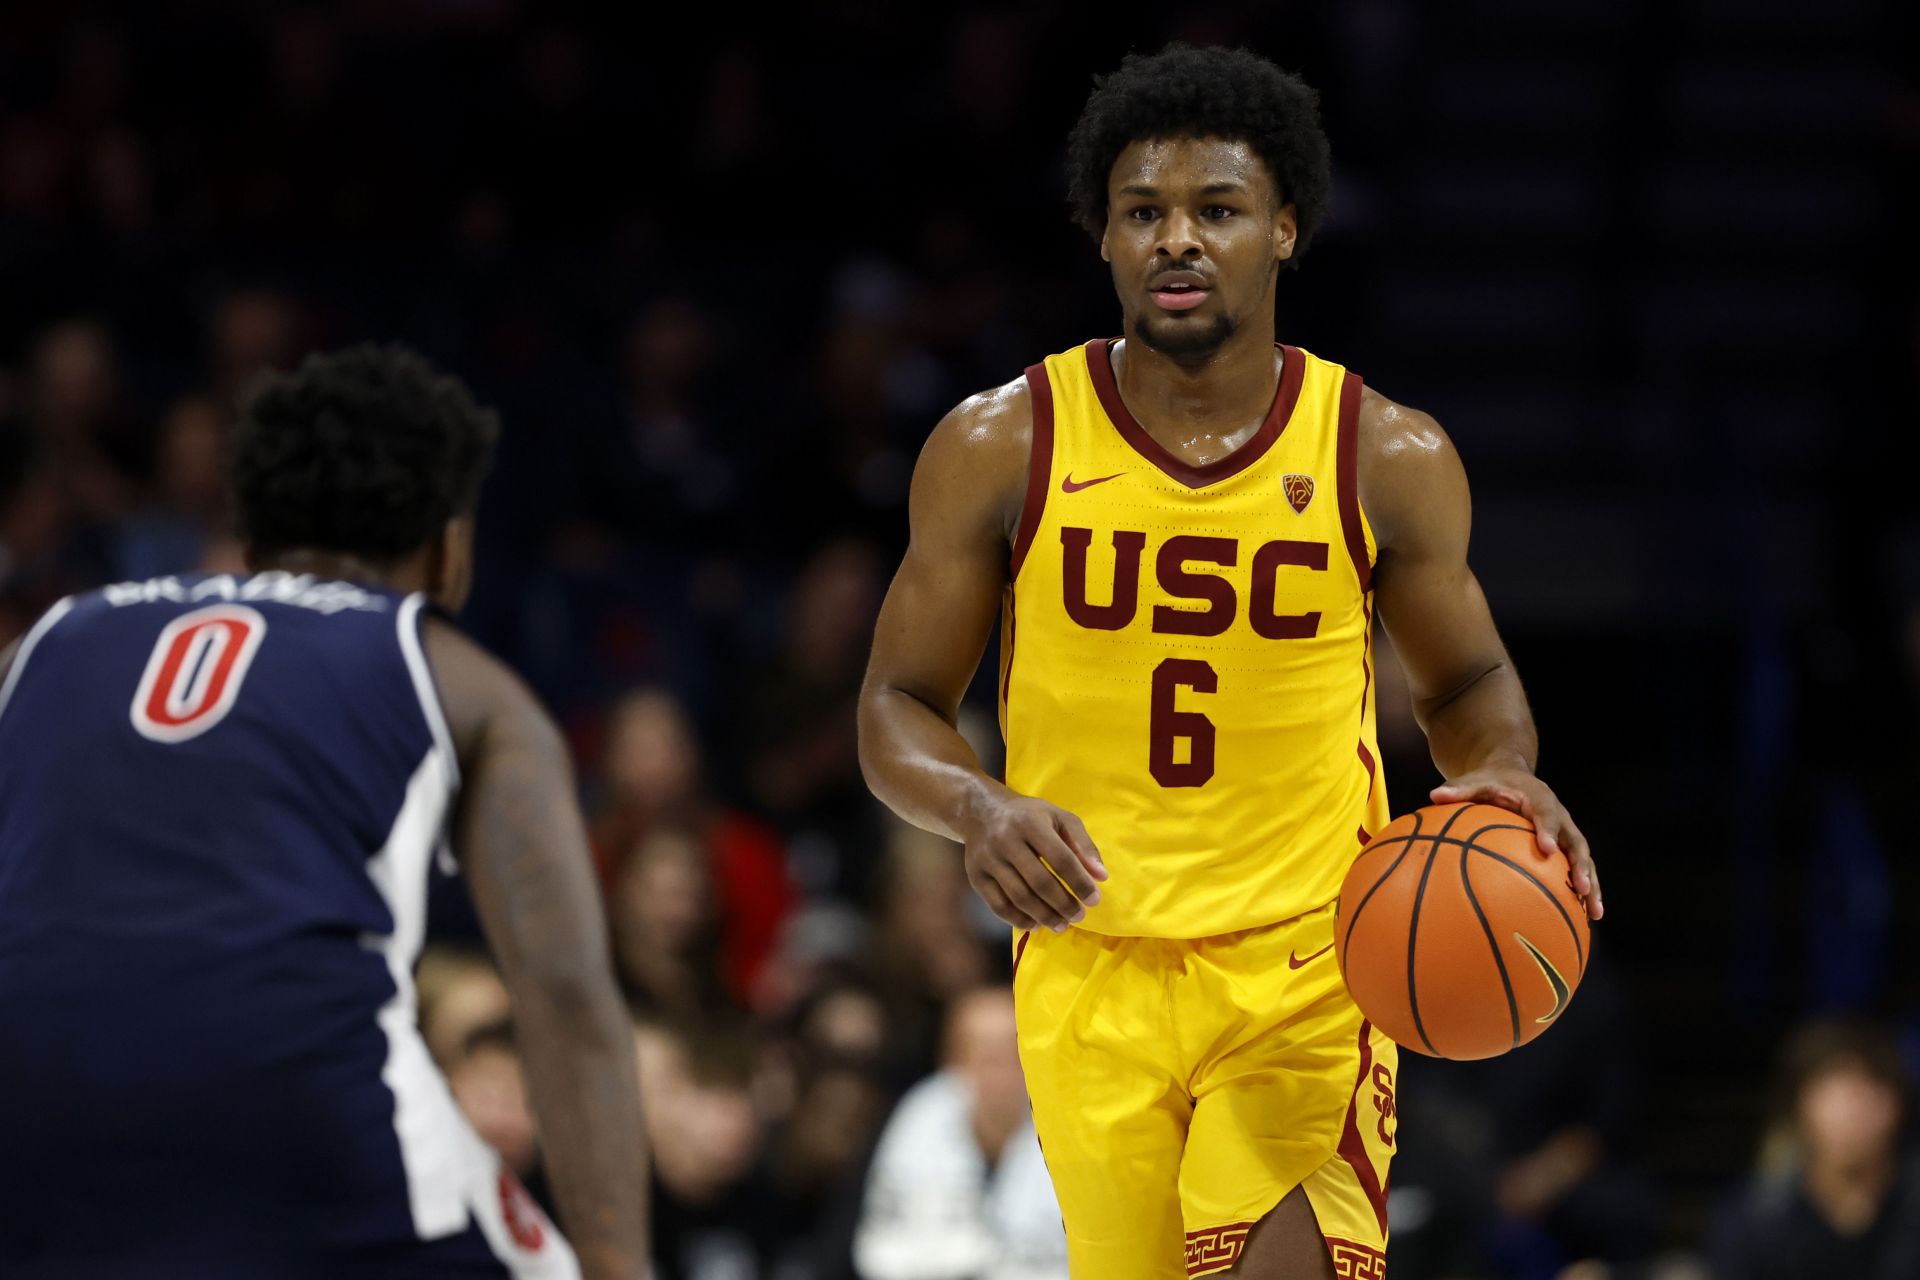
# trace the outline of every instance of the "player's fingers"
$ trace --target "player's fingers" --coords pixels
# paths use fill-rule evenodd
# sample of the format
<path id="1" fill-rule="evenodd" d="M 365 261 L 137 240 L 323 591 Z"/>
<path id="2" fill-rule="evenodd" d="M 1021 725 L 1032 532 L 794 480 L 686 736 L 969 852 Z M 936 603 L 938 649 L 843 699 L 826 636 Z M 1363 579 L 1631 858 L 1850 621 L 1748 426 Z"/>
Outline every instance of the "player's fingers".
<path id="1" fill-rule="evenodd" d="M 1467 802 L 1488 804 L 1526 815 L 1526 799 L 1520 792 L 1491 783 L 1465 785 L 1447 784 L 1434 788 L 1429 796 L 1436 804 Z"/>
<path id="2" fill-rule="evenodd" d="M 1063 837 L 1094 879 L 1103 880 L 1108 879 L 1108 873 L 1102 856 L 1080 818 L 1069 811 L 1059 809 L 1057 825 Z M 1091 905 L 1098 897 L 1098 889 L 1094 889 L 1091 897 L 1077 888 L 1076 892 Z"/>
<path id="3" fill-rule="evenodd" d="M 1037 922 L 1025 912 L 1013 906 L 1006 894 L 993 879 L 983 876 L 976 888 L 982 899 L 998 918 L 1018 929 L 1032 929 L 1038 927 Z"/>
<path id="4" fill-rule="evenodd" d="M 1073 851 L 1049 830 L 1044 837 L 1028 845 L 1030 858 L 1015 858 L 1014 867 L 1035 897 L 1042 901 L 1048 914 L 1041 917 L 1046 925 L 1063 929 L 1087 916 L 1087 911 L 1054 871 L 1054 865 L 1061 865 L 1070 871 L 1076 868 Z M 1041 844 L 1052 844 L 1052 855 L 1041 853 Z"/>
<path id="5" fill-rule="evenodd" d="M 1061 932 L 1067 923 L 1065 913 L 1045 899 L 1035 881 L 1041 879 L 1053 885 L 1062 897 L 1068 896 L 1044 867 L 1038 865 L 1038 859 L 1029 851 L 1025 857 L 1010 858 L 996 869 L 995 879 L 1015 909 L 1025 913 L 1039 926 Z M 1032 873 L 1028 873 L 1027 864 L 1032 864 Z"/>
<path id="6" fill-rule="evenodd" d="M 1083 858 L 1065 833 L 1056 829 L 1047 832 L 1037 833 L 1032 843 L 1044 859 L 1046 864 L 1063 882 L 1078 901 L 1090 905 L 1097 903 L 1099 898 L 1098 887 Z"/>
<path id="7" fill-rule="evenodd" d="M 1575 888 L 1582 896 L 1592 920 L 1599 920 L 1604 912 L 1600 878 L 1588 841 L 1569 818 L 1565 825 L 1565 844 L 1572 868 Z"/>

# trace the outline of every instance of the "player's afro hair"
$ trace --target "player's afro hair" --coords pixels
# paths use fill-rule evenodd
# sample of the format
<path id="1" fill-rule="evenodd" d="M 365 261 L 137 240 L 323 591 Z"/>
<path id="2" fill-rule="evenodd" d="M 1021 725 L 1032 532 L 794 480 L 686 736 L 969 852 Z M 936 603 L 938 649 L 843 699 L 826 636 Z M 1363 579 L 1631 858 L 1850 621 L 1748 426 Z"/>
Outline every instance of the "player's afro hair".
<path id="1" fill-rule="evenodd" d="M 1114 73 L 1098 78 L 1068 142 L 1069 199 L 1076 221 L 1098 241 L 1105 229 L 1108 211 L 1108 182 L 1114 163 L 1125 148 L 1136 141 L 1158 138 L 1218 138 L 1246 142 L 1264 162 L 1277 183 L 1280 199 L 1296 206 L 1297 238 L 1293 254 L 1282 266 L 1297 266 L 1311 238 L 1324 219 L 1330 199 L 1331 177 L 1330 147 L 1319 118 L 1319 93 L 1297 76 L 1246 49 L 1198 48 L 1175 42 L 1155 55 L 1128 55 Z"/>
<path id="2" fill-rule="evenodd" d="M 479 406 L 461 380 L 437 373 L 422 357 L 402 345 L 364 345 L 309 357 L 295 373 L 265 376 L 243 405 L 232 457 L 231 476 L 242 535 L 256 554 L 311 548 L 355 554 L 377 563 L 391 563 L 425 546 L 453 516 L 473 511 L 498 432 L 497 415 Z"/>

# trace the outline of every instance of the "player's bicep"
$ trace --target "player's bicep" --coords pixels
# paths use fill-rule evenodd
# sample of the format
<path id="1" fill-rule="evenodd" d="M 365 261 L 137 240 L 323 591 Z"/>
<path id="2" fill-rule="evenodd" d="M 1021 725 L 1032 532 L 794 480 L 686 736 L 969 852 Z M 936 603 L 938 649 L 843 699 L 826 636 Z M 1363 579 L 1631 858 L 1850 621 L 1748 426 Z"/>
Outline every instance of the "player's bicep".
<path id="1" fill-rule="evenodd" d="M 957 413 L 936 428 L 916 466 L 910 501 L 910 545 L 889 588 L 879 615 L 867 677 L 868 692 L 896 691 L 915 698 L 951 718 L 980 661 L 1007 582 L 1009 543 L 1001 520 L 1008 478 L 998 451 L 970 438 Z"/>
<path id="2" fill-rule="evenodd" d="M 1406 670 L 1415 706 L 1441 701 L 1507 660 L 1483 591 L 1468 562 L 1472 504 L 1465 471 L 1450 440 L 1426 415 L 1415 415 L 1424 425 L 1403 430 L 1369 459 L 1377 474 L 1373 487 L 1390 540 L 1382 546 L 1374 575 L 1379 615 Z"/>

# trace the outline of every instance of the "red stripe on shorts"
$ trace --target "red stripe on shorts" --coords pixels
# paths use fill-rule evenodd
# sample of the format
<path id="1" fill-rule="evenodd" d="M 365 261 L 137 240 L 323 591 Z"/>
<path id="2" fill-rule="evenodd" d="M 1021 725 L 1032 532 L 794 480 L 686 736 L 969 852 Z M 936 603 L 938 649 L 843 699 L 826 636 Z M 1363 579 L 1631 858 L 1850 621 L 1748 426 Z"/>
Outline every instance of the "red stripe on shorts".
<path id="1" fill-rule="evenodd" d="M 1383 1239 L 1387 1231 L 1386 1192 L 1376 1174 L 1358 1125 L 1357 1104 L 1360 1091 L 1370 1077 L 1372 1062 L 1370 1021 L 1362 1020 L 1359 1033 L 1359 1066 L 1354 1093 L 1350 1101 L 1337 1153 L 1354 1169 L 1362 1189 L 1373 1207 Z"/>

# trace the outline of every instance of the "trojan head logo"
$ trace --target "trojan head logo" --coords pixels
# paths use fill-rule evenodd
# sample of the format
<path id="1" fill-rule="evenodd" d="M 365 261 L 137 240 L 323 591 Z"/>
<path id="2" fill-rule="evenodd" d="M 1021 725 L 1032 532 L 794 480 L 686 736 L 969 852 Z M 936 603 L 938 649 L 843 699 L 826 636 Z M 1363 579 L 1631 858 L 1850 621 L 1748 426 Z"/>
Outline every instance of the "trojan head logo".
<path id="1" fill-rule="evenodd" d="M 1313 498 L 1315 486 L 1312 476 L 1290 473 L 1282 477 L 1284 495 L 1296 514 L 1302 514 Z"/>

